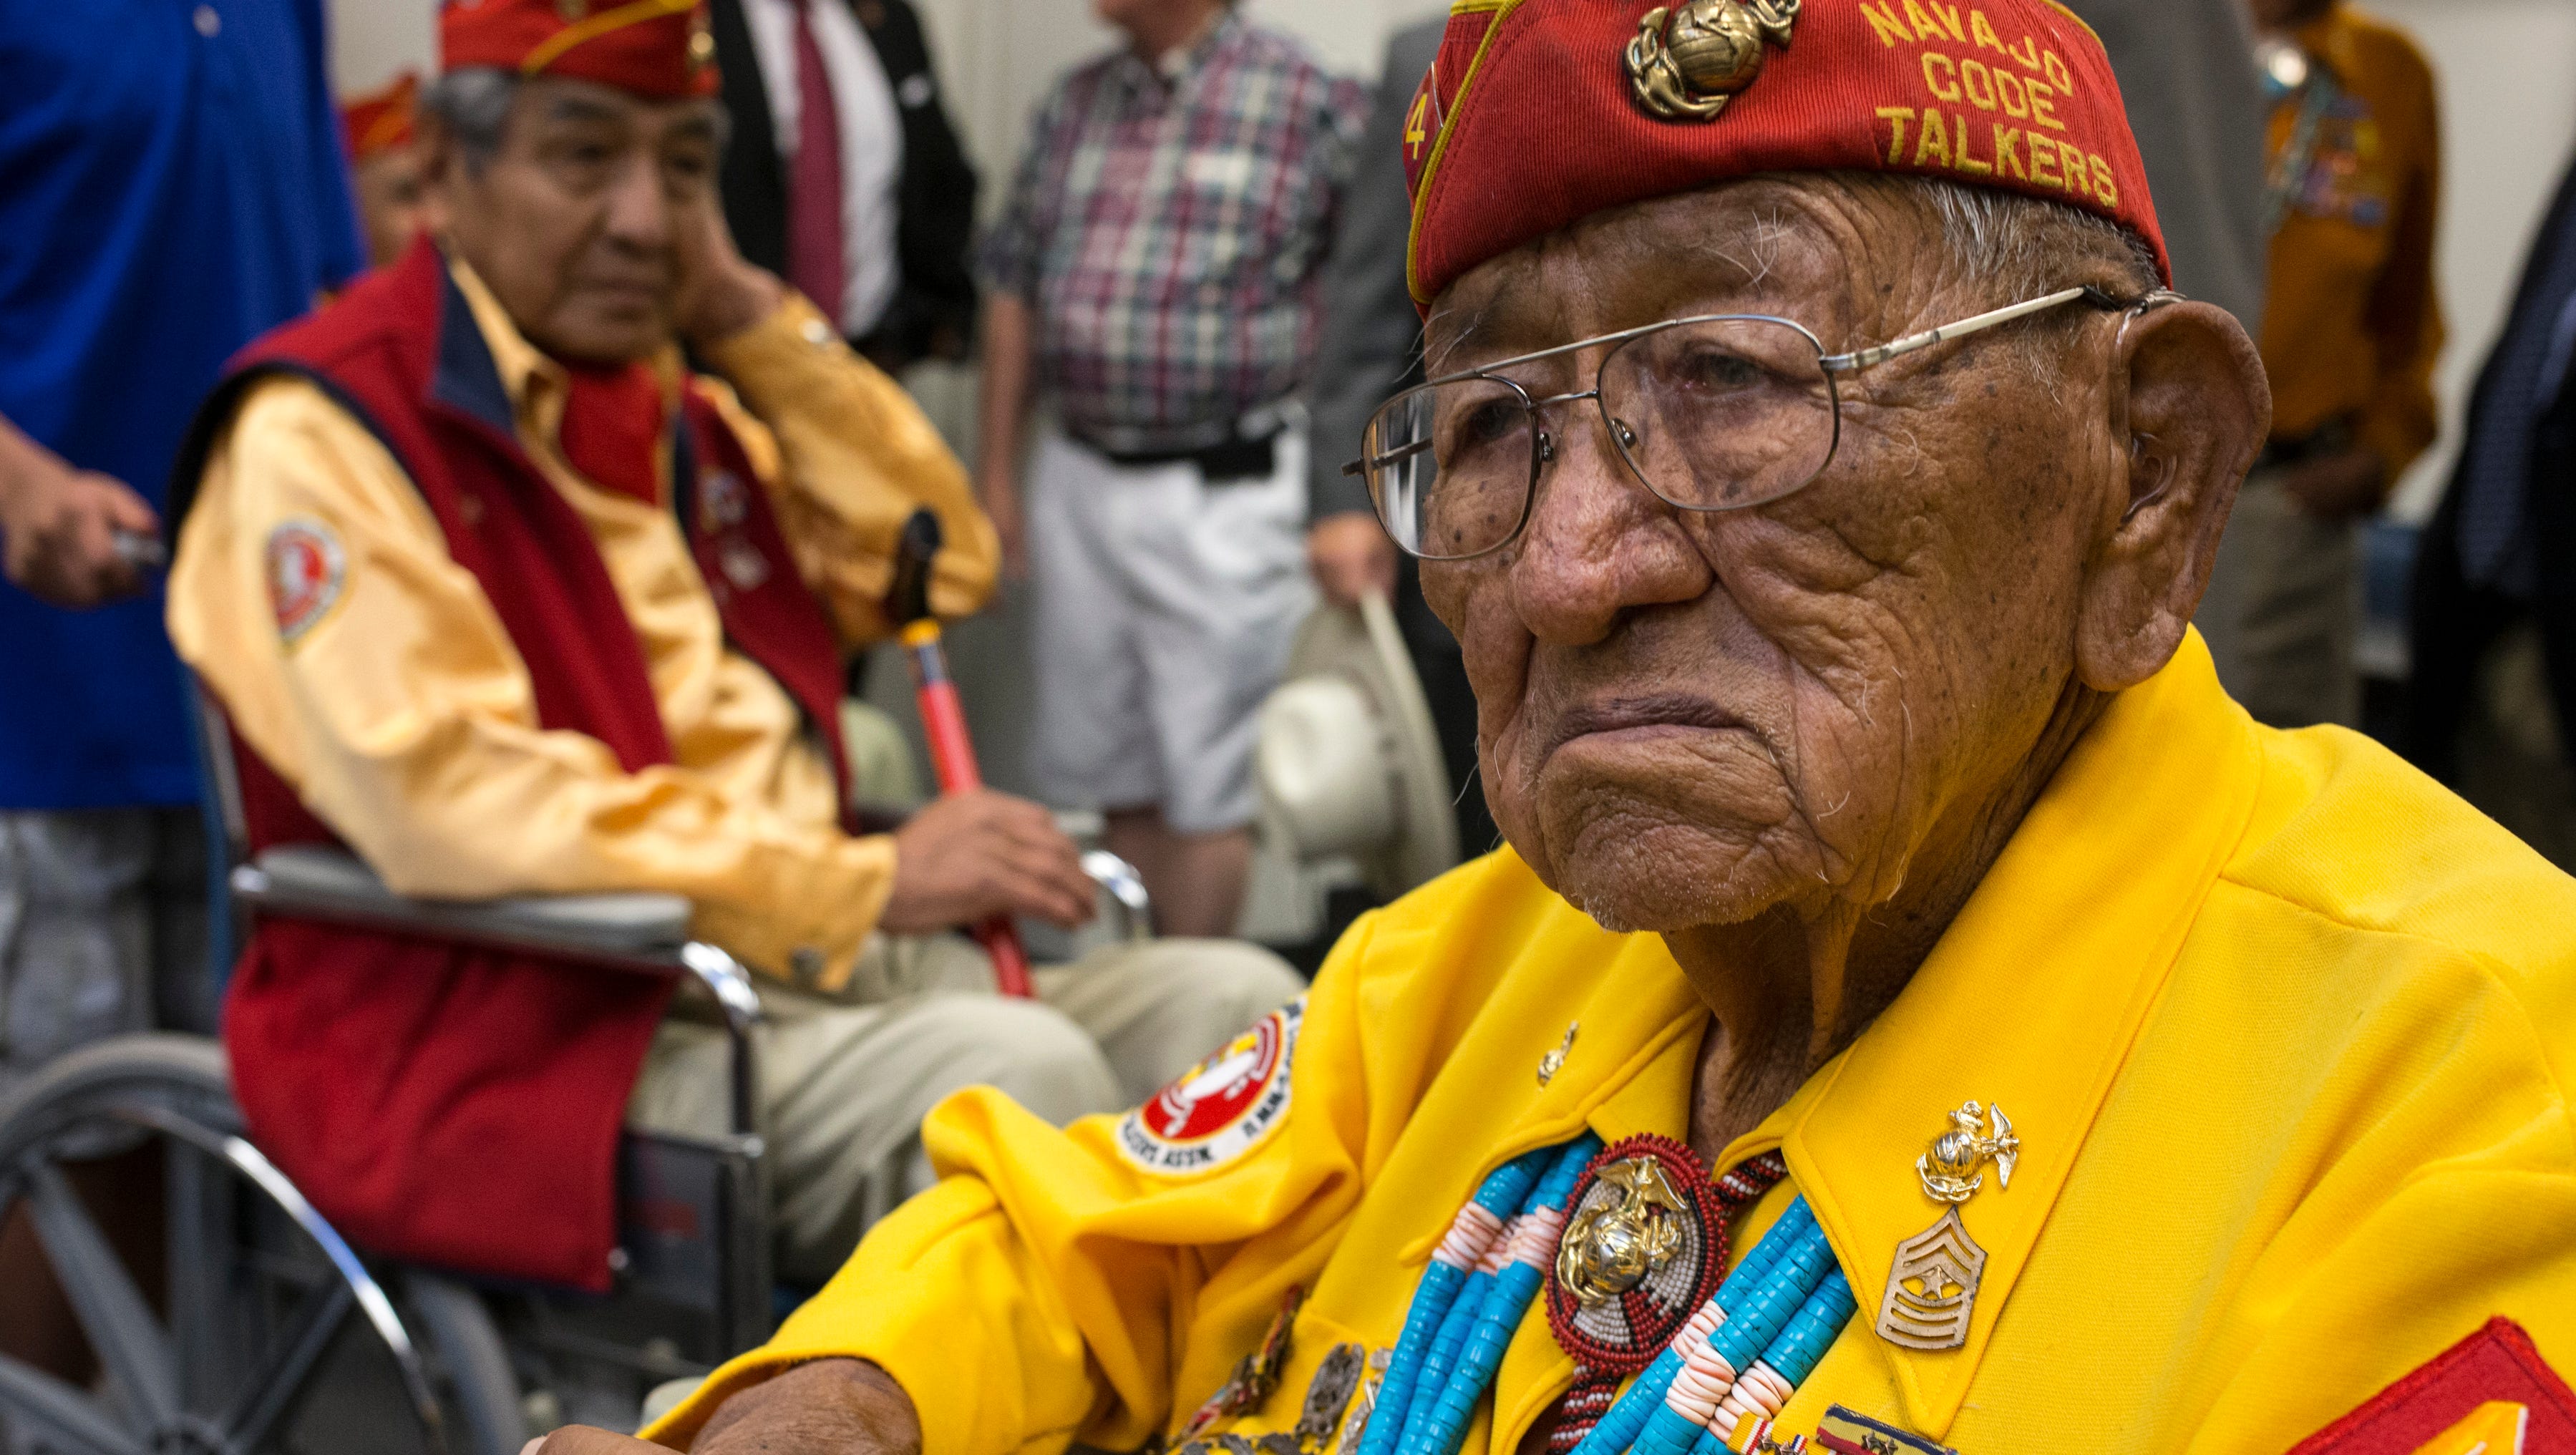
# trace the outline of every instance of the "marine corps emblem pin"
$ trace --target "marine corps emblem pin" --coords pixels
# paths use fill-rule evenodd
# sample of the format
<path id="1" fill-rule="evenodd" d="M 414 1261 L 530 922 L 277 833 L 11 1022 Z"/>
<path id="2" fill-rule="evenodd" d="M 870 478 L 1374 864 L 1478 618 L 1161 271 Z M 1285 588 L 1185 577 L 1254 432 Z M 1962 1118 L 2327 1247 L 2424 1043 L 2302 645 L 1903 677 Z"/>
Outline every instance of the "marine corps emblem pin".
<path id="1" fill-rule="evenodd" d="M 1879 1337 L 1903 1347 L 1924 1350 L 1954 1349 L 1964 1345 L 1987 1254 L 1967 1232 L 1958 1209 L 1983 1186 L 1983 1168 L 1993 1165 L 1999 1186 L 2008 1187 L 2021 1143 L 2001 1108 L 1971 1100 L 1948 1114 L 1949 1129 L 1936 1138 L 1930 1151 L 1916 1161 L 1916 1171 L 1926 1197 L 1945 1205 L 1945 1213 L 1931 1227 L 1899 1244 L 1892 1263 L 1877 1324 Z"/>
<path id="2" fill-rule="evenodd" d="M 1665 120 L 1712 120 L 1759 76 L 1767 56 L 1766 45 L 1788 46 L 1801 0 L 1688 0 L 1676 6 L 1658 6 L 1646 12 L 1625 51 L 1625 65 L 1633 93 L 1647 111 Z"/>

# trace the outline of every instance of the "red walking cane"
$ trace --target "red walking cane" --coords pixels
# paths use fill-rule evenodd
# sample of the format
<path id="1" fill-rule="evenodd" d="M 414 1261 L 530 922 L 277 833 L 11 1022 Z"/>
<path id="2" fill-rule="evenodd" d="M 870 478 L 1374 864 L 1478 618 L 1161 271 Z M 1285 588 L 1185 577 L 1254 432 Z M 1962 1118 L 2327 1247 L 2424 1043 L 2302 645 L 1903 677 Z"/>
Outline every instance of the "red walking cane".
<path id="1" fill-rule="evenodd" d="M 889 596 L 889 612 L 900 627 L 900 637 L 916 688 L 918 709 L 942 795 L 979 790 L 983 784 L 959 697 L 946 661 L 941 628 L 928 602 L 932 563 L 944 540 L 937 516 L 925 507 L 908 518 L 898 543 L 894 584 Z M 973 928 L 972 934 L 993 960 L 1000 992 L 1023 999 L 1034 997 L 1027 959 L 1015 925 L 1007 914 L 998 914 Z"/>

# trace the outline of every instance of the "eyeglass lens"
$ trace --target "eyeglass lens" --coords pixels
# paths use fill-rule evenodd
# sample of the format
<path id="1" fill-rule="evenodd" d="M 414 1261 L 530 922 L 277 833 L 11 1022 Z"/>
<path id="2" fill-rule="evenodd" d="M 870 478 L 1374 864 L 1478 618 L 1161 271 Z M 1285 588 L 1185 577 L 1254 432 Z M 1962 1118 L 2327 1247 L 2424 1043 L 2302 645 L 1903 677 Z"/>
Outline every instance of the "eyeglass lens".
<path id="1" fill-rule="evenodd" d="M 1662 499 L 1682 509 L 1713 510 L 1757 505 L 1794 492 L 1823 471 L 1836 439 L 1835 393 L 1814 340 L 1796 327 L 1776 320 L 1726 319 L 1674 325 L 1623 342 L 1601 364 L 1599 407 L 1613 443 L 1637 477 Z M 1366 473 L 1382 519 L 1399 546 L 1429 560 L 1475 556 L 1507 542 L 1524 524 L 1542 463 L 1542 414 L 1521 385 L 1501 379 L 1477 378 L 1417 387 L 1392 399 L 1373 416 L 1362 442 Z"/>

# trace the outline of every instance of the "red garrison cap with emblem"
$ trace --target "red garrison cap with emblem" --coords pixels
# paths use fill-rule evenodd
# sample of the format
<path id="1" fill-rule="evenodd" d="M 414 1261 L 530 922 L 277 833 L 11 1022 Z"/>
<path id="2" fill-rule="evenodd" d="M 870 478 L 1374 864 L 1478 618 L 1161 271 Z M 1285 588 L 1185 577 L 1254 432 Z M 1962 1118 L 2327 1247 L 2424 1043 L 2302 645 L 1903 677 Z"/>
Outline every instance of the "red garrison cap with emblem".
<path id="1" fill-rule="evenodd" d="M 2144 236 L 2169 282 L 2170 271 L 2140 158 L 2107 57 L 2089 27 L 2052 0 L 1731 0 L 1456 0 L 1442 43 L 1409 113 L 1402 143 L 1415 206 L 1407 263 L 1414 296 L 1423 305 L 1476 265 L 1603 209 L 1759 173 L 1852 169 L 1929 176 L 2063 202 L 2113 219 Z"/>
<path id="2" fill-rule="evenodd" d="M 382 88 L 355 96 L 342 103 L 341 114 L 351 161 L 361 163 L 374 156 L 406 145 L 413 139 L 418 78 L 406 70 Z"/>
<path id="3" fill-rule="evenodd" d="M 591 81 L 654 99 L 681 99 L 714 95 L 719 82 L 704 0 L 444 0 L 440 18 L 442 65 L 447 70 L 489 66 L 531 77 L 542 75 Z"/>

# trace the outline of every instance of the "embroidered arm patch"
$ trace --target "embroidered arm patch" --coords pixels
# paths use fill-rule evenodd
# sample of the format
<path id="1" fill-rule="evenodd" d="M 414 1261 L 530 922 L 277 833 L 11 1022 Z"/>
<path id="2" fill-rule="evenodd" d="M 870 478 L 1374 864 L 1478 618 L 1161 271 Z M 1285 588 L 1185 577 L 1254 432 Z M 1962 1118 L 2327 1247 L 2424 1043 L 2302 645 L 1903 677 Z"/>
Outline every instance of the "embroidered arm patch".
<path id="1" fill-rule="evenodd" d="M 2482 1447 L 2484 1455 L 2576 1455 L 2576 1392 L 2547 1364 L 2526 1332 L 2514 1321 L 2499 1317 L 2379 1392 L 2373 1398 L 2297 1446 L 2291 1455 L 2467 1455 Z"/>

